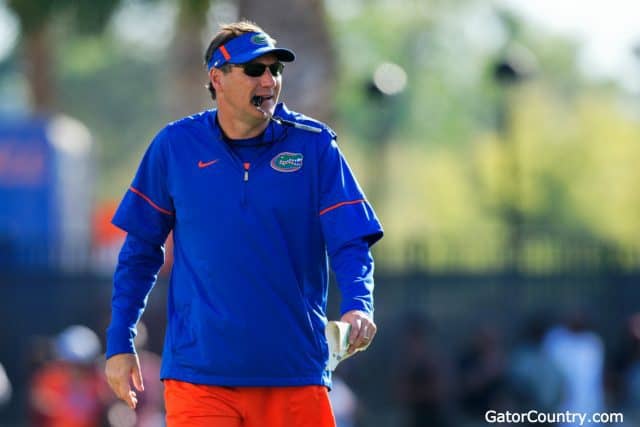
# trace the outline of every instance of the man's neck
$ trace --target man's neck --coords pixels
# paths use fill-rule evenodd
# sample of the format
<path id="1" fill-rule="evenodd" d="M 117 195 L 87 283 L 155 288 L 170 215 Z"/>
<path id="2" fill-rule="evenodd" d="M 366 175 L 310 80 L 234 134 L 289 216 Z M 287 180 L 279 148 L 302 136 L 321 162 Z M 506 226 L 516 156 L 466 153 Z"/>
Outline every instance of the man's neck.
<path id="1" fill-rule="evenodd" d="M 223 111 L 218 110 L 217 117 L 218 123 L 225 135 L 231 139 L 246 139 L 256 137 L 264 132 L 269 123 L 269 119 L 266 118 L 262 120 L 258 119 L 247 121 L 243 120 L 233 119 L 230 114 Z"/>

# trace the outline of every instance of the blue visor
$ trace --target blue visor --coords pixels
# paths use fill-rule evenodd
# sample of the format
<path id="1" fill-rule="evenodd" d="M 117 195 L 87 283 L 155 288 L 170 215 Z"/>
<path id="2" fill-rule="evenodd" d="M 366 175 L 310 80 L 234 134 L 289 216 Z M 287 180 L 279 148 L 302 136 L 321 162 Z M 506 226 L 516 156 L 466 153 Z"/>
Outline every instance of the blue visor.
<path id="1" fill-rule="evenodd" d="M 279 61 L 286 62 L 292 62 L 295 58 L 294 52 L 288 49 L 280 48 L 276 48 L 272 39 L 265 33 L 249 32 L 251 33 L 245 33 L 228 41 L 228 42 L 216 49 L 207 65 L 209 70 L 212 68 L 218 68 L 228 63 L 233 64 L 240 64 L 248 62 L 263 55 L 271 53 L 275 54 Z"/>

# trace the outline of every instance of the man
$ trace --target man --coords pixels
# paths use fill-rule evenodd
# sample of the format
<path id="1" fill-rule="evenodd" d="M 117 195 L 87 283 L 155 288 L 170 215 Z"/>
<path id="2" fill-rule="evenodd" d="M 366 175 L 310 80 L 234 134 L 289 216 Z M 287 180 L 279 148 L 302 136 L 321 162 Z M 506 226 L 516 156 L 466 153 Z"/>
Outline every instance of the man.
<path id="1" fill-rule="evenodd" d="M 143 391 L 138 359 L 133 345 L 134 331 L 163 260 L 163 243 L 172 229 L 174 241 L 174 260 L 168 297 L 168 319 L 161 374 L 164 383 L 168 426 L 261 426 L 335 426 L 326 391 L 330 384 L 327 341 L 324 336 L 329 259 L 342 293 L 341 320 L 351 324 L 351 351 L 367 346 L 377 332 L 373 317 L 373 260 L 368 248 L 382 237 L 382 228 L 335 143 L 336 136 L 326 125 L 291 111 L 278 102 L 284 64 L 295 59 L 293 51 L 275 47 L 274 41 L 257 25 L 244 21 L 221 27 L 205 54 L 212 97 L 217 101 L 217 108 L 169 124 L 154 138 L 112 222 L 128 233 L 114 276 L 111 324 L 107 332 L 107 378 L 116 395 L 134 409 L 137 401 L 135 390 Z"/>

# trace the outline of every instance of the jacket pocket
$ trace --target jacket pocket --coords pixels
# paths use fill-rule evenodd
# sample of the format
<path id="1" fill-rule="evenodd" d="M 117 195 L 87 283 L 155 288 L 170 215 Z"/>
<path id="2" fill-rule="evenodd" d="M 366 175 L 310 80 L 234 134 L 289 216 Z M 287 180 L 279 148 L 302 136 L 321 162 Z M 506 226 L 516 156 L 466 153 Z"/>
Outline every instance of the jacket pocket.
<path id="1" fill-rule="evenodd" d="M 191 305 L 187 304 L 180 309 L 176 311 L 170 325 L 172 344 L 172 349 L 174 353 L 178 351 L 192 346 L 195 342 L 195 334 L 193 330 L 193 324 L 191 320 Z"/>
<path id="2" fill-rule="evenodd" d="M 325 323 L 319 313 L 314 310 L 307 300 L 303 298 L 306 314 L 306 318 L 309 329 L 313 338 L 313 342 L 317 351 L 319 351 L 328 356 L 328 346 L 324 329 Z"/>

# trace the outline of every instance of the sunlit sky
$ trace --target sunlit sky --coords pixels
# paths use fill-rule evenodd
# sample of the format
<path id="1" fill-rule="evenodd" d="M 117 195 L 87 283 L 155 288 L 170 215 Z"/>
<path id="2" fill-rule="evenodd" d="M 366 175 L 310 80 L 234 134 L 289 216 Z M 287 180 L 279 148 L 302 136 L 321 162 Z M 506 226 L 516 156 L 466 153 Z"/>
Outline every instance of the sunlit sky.
<path id="1" fill-rule="evenodd" d="M 640 46 L 640 0 L 591 0 L 495 0 L 508 7 L 543 30 L 567 35 L 582 42 L 583 48 L 580 55 L 582 68 L 587 74 L 597 77 L 612 77 L 621 80 L 629 89 L 640 90 L 640 58 L 633 55 L 633 46 Z M 4 58 L 15 45 L 19 28 L 13 16 L 7 9 L 5 0 L 0 0 L 0 61 Z M 135 7 L 135 2 L 131 2 L 129 7 Z M 131 30 L 135 32 L 137 26 L 133 25 Z"/>

